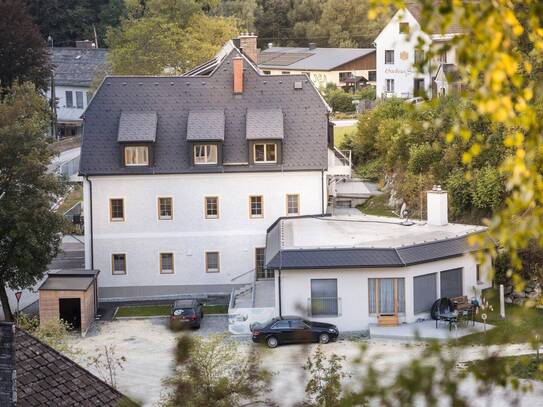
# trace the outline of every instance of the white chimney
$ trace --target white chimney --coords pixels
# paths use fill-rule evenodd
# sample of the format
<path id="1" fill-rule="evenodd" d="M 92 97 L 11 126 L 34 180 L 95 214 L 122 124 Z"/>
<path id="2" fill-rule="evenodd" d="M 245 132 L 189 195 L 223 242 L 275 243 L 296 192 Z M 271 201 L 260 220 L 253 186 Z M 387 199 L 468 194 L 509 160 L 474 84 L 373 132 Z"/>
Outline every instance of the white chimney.
<path id="1" fill-rule="evenodd" d="M 448 224 L 448 196 L 447 191 L 442 190 L 440 185 L 434 185 L 431 191 L 427 191 L 427 223 L 430 225 L 443 226 Z"/>

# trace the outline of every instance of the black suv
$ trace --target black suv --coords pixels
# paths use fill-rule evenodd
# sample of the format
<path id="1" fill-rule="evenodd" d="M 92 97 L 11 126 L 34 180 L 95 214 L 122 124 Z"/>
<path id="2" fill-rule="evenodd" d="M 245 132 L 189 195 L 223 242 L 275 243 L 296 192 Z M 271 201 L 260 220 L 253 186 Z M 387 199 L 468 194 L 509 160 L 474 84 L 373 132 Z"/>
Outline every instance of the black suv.
<path id="1" fill-rule="evenodd" d="M 339 332 L 336 326 L 331 324 L 309 321 L 296 316 L 284 316 L 275 318 L 262 324 L 256 323 L 251 326 L 252 336 L 253 342 L 262 343 L 266 343 L 270 348 L 274 348 L 280 344 L 289 343 L 296 343 L 319 342 L 324 344 L 337 339 Z"/>
<path id="2" fill-rule="evenodd" d="M 178 328 L 189 327 L 199 329 L 204 315 L 202 303 L 195 299 L 189 299 L 187 300 L 176 300 L 172 306 L 170 318 L 170 324 L 172 328 Z"/>

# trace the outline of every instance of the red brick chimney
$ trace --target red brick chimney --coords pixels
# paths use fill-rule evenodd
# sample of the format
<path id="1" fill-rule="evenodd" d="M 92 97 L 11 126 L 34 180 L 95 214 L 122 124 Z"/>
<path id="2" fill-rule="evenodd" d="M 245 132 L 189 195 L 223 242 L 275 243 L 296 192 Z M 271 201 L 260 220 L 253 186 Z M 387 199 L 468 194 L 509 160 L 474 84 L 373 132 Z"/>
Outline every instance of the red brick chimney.
<path id="1" fill-rule="evenodd" d="M 250 60 L 256 64 L 257 62 L 259 50 L 257 48 L 257 36 L 253 33 L 243 33 L 238 36 L 239 42 L 239 48 L 243 51 L 244 55 L 248 57 Z"/>
<path id="2" fill-rule="evenodd" d="M 243 94 L 243 69 L 244 65 L 243 62 L 243 58 L 238 56 L 233 58 L 233 90 L 234 94 Z"/>

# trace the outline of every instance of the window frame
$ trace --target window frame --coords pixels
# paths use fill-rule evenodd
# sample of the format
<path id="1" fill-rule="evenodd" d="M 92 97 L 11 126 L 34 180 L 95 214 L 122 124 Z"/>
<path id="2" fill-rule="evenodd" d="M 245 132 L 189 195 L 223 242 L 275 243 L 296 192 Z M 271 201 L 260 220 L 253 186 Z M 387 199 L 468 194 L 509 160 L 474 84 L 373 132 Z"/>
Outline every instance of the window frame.
<path id="1" fill-rule="evenodd" d="M 126 253 L 112 253 L 111 256 L 111 269 L 112 275 L 126 275 L 127 273 L 127 257 Z M 123 256 L 124 260 L 124 267 L 123 272 L 116 272 L 115 267 L 115 256 Z"/>
<path id="2" fill-rule="evenodd" d="M 345 82 L 346 79 L 354 77 L 354 75 L 352 71 L 342 71 L 338 73 L 339 77 L 339 81 L 341 82 Z"/>
<path id="3" fill-rule="evenodd" d="M 74 108 L 73 91 L 69 90 L 66 90 L 65 93 L 65 104 L 67 108 Z M 68 96 L 69 94 L 69 98 Z"/>
<path id="4" fill-rule="evenodd" d="M 286 216 L 299 216 L 300 214 L 300 194 L 286 194 L 285 199 L 286 197 Z M 290 213 L 289 210 L 290 209 L 289 202 L 289 198 L 291 197 L 296 197 L 296 208 L 298 210 L 294 213 Z"/>
<path id="5" fill-rule="evenodd" d="M 409 22 L 402 21 L 404 22 L 399 22 L 399 33 L 402 34 L 409 34 L 410 32 L 410 27 Z M 407 29 L 402 29 L 402 27 L 407 27 Z"/>
<path id="6" fill-rule="evenodd" d="M 310 311 L 312 317 L 338 317 L 341 315 L 340 308 L 340 301 L 338 283 L 338 278 L 311 278 L 310 281 Z M 314 308 L 313 299 L 314 301 L 313 292 L 313 281 L 335 281 L 335 297 L 315 297 L 315 299 L 325 300 L 327 299 L 331 299 L 335 298 L 335 307 L 336 313 L 322 313 L 314 314 Z"/>
<path id="7" fill-rule="evenodd" d="M 84 107 L 84 96 L 83 91 L 75 91 L 76 101 L 75 107 L 79 109 L 83 109 Z M 82 103 L 79 103 L 80 102 Z"/>
<path id="8" fill-rule="evenodd" d="M 214 165 L 218 165 L 219 161 L 219 148 L 218 144 L 210 143 L 195 143 L 192 147 L 192 158 L 193 164 L 197 166 Z M 205 162 L 197 162 L 196 155 L 196 150 L 202 147 L 204 148 L 205 156 Z M 207 155 L 207 147 L 215 149 L 215 161 L 209 161 L 209 157 L 211 154 Z"/>
<path id="9" fill-rule="evenodd" d="M 377 316 L 381 314 L 380 303 L 380 285 L 382 280 L 393 279 L 393 287 L 395 298 L 392 300 L 398 302 L 398 315 L 405 315 L 406 311 L 406 281 L 405 277 L 372 277 L 368 279 L 368 314 L 371 316 Z M 375 303 L 373 308 L 371 302 L 372 297 L 371 292 L 372 288 L 369 280 L 375 280 L 373 298 Z M 400 289 L 400 281 L 403 280 L 403 305 L 400 301 L 400 295 L 399 297 Z M 372 313 L 372 309 L 374 310 Z"/>
<path id="10" fill-rule="evenodd" d="M 174 266 L 175 261 L 175 257 L 173 252 L 160 252 L 159 255 L 159 270 L 160 274 L 174 274 L 175 272 L 175 264 Z M 165 255 L 170 255 L 171 257 L 171 268 L 166 271 L 164 271 L 163 264 L 163 256 Z"/>
<path id="11" fill-rule="evenodd" d="M 250 195 L 249 198 L 249 215 L 250 219 L 259 219 L 264 218 L 264 196 L 262 195 Z M 260 198 L 260 200 L 261 214 L 253 215 L 252 208 L 252 199 L 255 198 Z"/>
<path id="12" fill-rule="evenodd" d="M 159 196 L 161 197 L 157 197 L 157 212 L 158 220 L 173 220 L 174 215 L 173 212 L 174 212 L 173 205 L 173 197 L 167 196 Z M 162 199 L 166 199 L 170 200 L 170 215 L 168 216 L 162 216 L 161 211 L 161 200 L 164 200 Z"/>
<path id="13" fill-rule="evenodd" d="M 125 207 L 124 202 L 124 198 L 109 198 L 109 216 L 110 222 L 124 222 L 126 218 Z M 121 201 L 122 203 L 122 217 L 113 217 L 113 201 Z"/>
<path id="14" fill-rule="evenodd" d="M 386 93 L 395 93 L 395 84 L 394 79 L 393 79 L 387 78 L 389 79 L 385 79 L 386 89 Z M 391 90 L 389 90 L 389 83 L 393 84 L 392 85 Z"/>
<path id="15" fill-rule="evenodd" d="M 204 199 L 204 218 L 207 219 L 219 219 L 220 217 L 219 196 L 205 196 Z M 216 215 L 209 215 L 208 212 L 208 199 L 215 199 L 216 201 Z"/>
<path id="16" fill-rule="evenodd" d="M 278 162 L 278 148 L 277 143 L 273 142 L 255 142 L 253 145 L 253 162 L 256 164 L 277 164 Z M 256 147 L 261 145 L 265 146 L 264 147 L 264 160 L 257 160 L 256 149 Z M 268 146 L 273 146 L 274 150 L 274 155 L 275 159 L 273 161 L 267 160 Z"/>
<path id="17" fill-rule="evenodd" d="M 205 272 L 208 273 L 220 273 L 220 252 L 218 251 L 205 251 Z M 210 270 L 209 266 L 208 255 L 210 254 L 216 254 L 217 256 L 217 268 L 215 269 Z"/>
<path id="18" fill-rule="evenodd" d="M 371 70 L 369 71 L 368 72 L 368 81 L 371 82 L 376 82 L 377 74 L 376 70 Z"/>
<path id="19" fill-rule="evenodd" d="M 385 50 L 385 62 L 383 62 L 387 65 L 394 65 L 395 61 L 395 54 L 394 50 Z M 387 57 L 391 55 L 392 55 L 392 59 L 389 58 Z"/>
<path id="20" fill-rule="evenodd" d="M 124 166 L 129 167 L 136 167 L 149 166 L 150 164 L 150 149 L 148 145 L 136 144 L 132 144 L 128 145 L 124 145 L 123 149 L 124 155 Z M 145 163 L 128 163 L 128 150 L 131 148 L 144 148 L 148 151 L 147 152 L 146 156 L 147 160 Z"/>

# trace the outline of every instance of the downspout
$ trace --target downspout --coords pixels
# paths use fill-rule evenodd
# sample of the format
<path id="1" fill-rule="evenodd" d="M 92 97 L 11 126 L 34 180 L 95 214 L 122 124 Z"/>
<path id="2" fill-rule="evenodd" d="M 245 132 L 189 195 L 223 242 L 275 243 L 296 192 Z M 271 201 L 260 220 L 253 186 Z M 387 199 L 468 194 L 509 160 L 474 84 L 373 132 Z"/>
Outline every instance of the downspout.
<path id="1" fill-rule="evenodd" d="M 90 253 L 91 266 L 91 270 L 94 270 L 94 261 L 93 240 L 93 206 L 92 201 L 93 203 L 92 196 L 92 182 L 88 177 L 86 174 L 85 178 L 86 180 L 89 184 L 89 212 L 90 220 L 89 224 L 90 228 L 90 247 L 91 255 Z"/>
<path id="2" fill-rule="evenodd" d="M 282 309 L 281 302 L 282 304 L 281 297 L 281 269 L 279 269 L 278 272 L 278 304 L 279 316 L 281 319 L 282 315 Z"/>
<path id="3" fill-rule="evenodd" d="M 324 207 L 324 201 L 325 197 L 324 192 L 324 169 L 321 169 L 321 214 L 323 215 L 325 214 Z"/>

